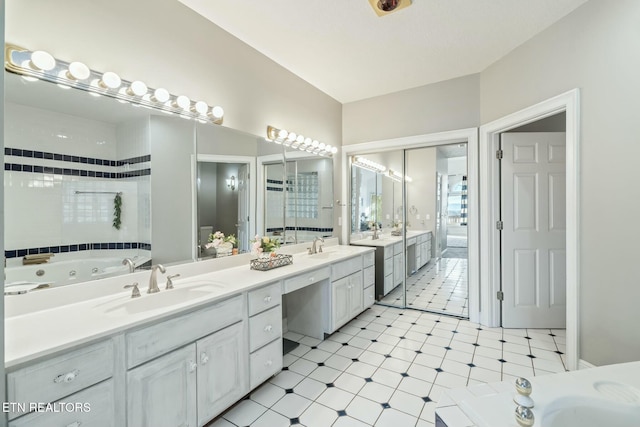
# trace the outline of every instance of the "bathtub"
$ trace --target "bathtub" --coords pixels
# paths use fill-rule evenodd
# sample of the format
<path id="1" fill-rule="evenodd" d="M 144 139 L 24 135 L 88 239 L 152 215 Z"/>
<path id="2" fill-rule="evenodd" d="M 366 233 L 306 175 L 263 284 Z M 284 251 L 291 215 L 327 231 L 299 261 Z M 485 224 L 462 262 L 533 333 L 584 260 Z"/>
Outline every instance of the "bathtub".
<path id="1" fill-rule="evenodd" d="M 535 403 L 532 409 L 535 417 L 534 427 L 640 427 L 640 362 L 631 362 L 569 372 L 527 378 L 531 381 L 533 391 L 531 396 Z M 467 392 L 461 393 L 452 390 L 448 396 L 458 395 L 455 404 L 473 424 L 467 423 L 459 424 L 447 421 L 443 415 L 451 409 L 437 408 L 436 414 L 440 413 L 440 426 L 454 427 L 472 425 L 479 427 L 518 426 L 514 418 L 515 404 L 512 399 L 516 391 L 512 381 L 481 386 L 486 390 L 494 389 L 494 392 L 482 395 Z"/>
<path id="2" fill-rule="evenodd" d="M 130 268 L 122 263 L 124 256 L 120 258 L 112 257 L 102 257 L 59 260 L 52 259 L 47 263 L 34 265 L 12 266 L 5 268 L 5 292 L 10 292 L 10 288 L 28 290 L 40 286 L 41 288 L 62 286 L 77 283 L 115 276 L 128 273 Z M 149 261 L 150 257 L 134 256 L 132 259 L 136 267 L 140 266 Z"/>

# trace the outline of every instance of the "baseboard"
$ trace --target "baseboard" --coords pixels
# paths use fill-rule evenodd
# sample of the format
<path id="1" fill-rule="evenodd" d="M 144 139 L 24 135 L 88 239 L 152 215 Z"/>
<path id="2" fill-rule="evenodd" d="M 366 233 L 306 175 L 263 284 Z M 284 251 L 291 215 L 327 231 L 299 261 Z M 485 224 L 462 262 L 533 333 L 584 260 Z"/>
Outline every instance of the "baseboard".
<path id="1" fill-rule="evenodd" d="M 584 360 L 580 359 L 578 363 L 578 368 L 579 370 L 584 369 L 593 368 L 597 366 Z"/>

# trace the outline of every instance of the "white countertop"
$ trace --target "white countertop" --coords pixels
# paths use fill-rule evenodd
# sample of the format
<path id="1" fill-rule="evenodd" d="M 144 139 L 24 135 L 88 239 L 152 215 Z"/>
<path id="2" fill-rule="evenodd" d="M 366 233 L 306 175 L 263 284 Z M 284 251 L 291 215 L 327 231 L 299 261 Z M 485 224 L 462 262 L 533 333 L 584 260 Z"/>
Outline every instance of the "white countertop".
<path id="1" fill-rule="evenodd" d="M 211 293 L 182 303 L 138 313 L 117 315 L 106 313 L 104 307 L 131 300 L 131 290 L 122 290 L 123 286 L 137 280 L 140 284 L 142 298 L 150 298 L 173 290 L 164 290 L 164 276 L 158 275 L 160 294 L 146 295 L 146 285 L 150 272 L 142 272 L 103 280 L 101 284 L 91 282 L 40 291 L 5 299 L 8 308 L 5 320 L 5 366 L 9 368 L 104 337 L 112 336 L 125 330 L 152 323 L 156 320 L 186 311 L 236 295 L 253 288 L 289 277 L 373 250 L 361 247 L 332 245 L 328 243 L 323 256 L 294 253 L 293 264 L 268 271 L 250 270 L 249 260 L 256 257 L 248 254 L 169 267 L 167 274 L 181 273 L 181 277 L 174 281 L 175 289 L 195 285 L 199 282 L 214 282 L 219 287 Z M 25 311 L 32 297 L 36 310 Z M 12 308 L 12 302 L 21 307 Z M 283 253 L 287 250 L 283 248 L 279 252 Z"/>
<path id="2" fill-rule="evenodd" d="M 353 240 L 349 243 L 352 245 L 362 246 L 379 247 L 385 247 L 402 241 L 402 236 L 394 236 L 385 232 L 386 233 L 382 233 L 378 239 L 373 240 L 370 236 L 366 238 L 357 240 Z M 407 239 L 419 236 L 423 234 L 431 233 L 431 230 L 412 230 L 407 232 Z"/>

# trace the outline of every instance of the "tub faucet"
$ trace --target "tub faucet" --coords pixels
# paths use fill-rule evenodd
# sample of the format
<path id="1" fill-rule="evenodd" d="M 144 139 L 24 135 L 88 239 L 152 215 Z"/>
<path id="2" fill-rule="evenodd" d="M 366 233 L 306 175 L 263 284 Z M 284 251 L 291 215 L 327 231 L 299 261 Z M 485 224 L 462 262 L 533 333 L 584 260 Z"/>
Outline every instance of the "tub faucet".
<path id="1" fill-rule="evenodd" d="M 323 244 L 325 239 L 315 236 L 312 245 L 308 250 L 308 254 L 312 254 L 321 253 L 322 251 L 322 242 Z M 321 242 L 321 243 L 318 243 L 318 241 Z"/>
<path id="2" fill-rule="evenodd" d="M 379 238 L 378 232 L 378 228 L 377 224 L 373 226 L 373 229 L 372 240 L 375 240 Z"/>
<path id="3" fill-rule="evenodd" d="M 129 268 L 129 273 L 133 273 L 135 270 L 135 265 L 132 259 L 130 258 L 125 258 L 122 263 L 123 265 L 127 265 Z"/>
<path id="4" fill-rule="evenodd" d="M 161 273 L 165 273 L 166 271 L 165 267 L 160 264 L 156 264 L 158 265 L 153 265 L 151 268 L 151 272 L 148 290 L 147 289 L 147 293 L 156 293 L 160 291 L 158 287 L 157 280 L 157 270 L 160 270 Z"/>

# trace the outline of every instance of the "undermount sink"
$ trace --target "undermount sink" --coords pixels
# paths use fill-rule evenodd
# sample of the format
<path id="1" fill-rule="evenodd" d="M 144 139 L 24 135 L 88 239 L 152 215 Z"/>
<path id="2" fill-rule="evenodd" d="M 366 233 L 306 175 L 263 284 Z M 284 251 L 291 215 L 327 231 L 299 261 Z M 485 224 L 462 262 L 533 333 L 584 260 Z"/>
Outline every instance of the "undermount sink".
<path id="1" fill-rule="evenodd" d="M 101 305 L 98 309 L 104 313 L 113 316 L 137 314 L 149 311 L 172 306 L 192 301 L 209 296 L 213 293 L 219 292 L 225 286 L 212 282 L 193 282 L 181 284 L 187 287 L 177 287 L 181 285 L 176 284 L 174 289 L 165 290 L 152 294 L 148 294 L 141 290 L 143 296 L 136 298 L 127 297 L 123 302 L 122 299 Z"/>

